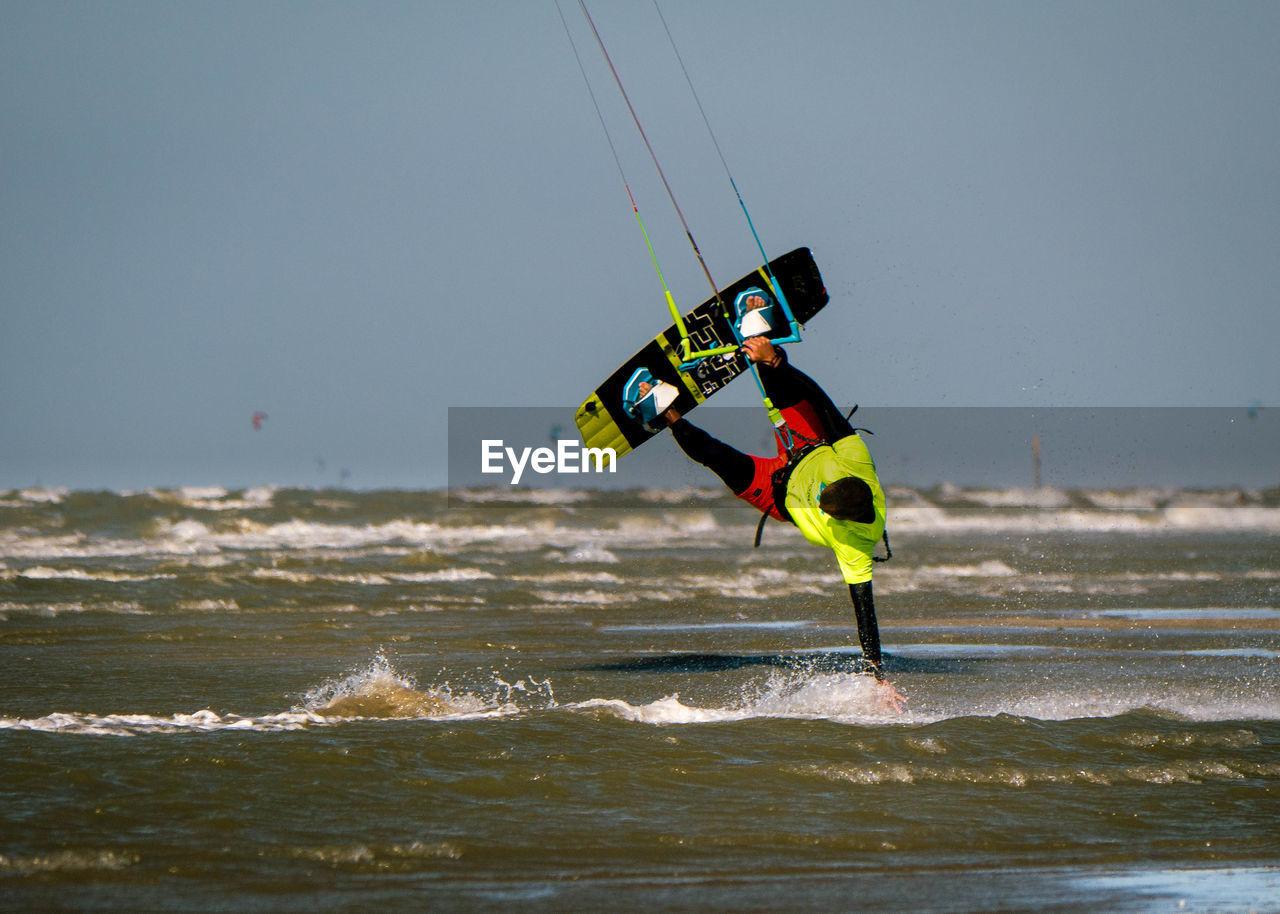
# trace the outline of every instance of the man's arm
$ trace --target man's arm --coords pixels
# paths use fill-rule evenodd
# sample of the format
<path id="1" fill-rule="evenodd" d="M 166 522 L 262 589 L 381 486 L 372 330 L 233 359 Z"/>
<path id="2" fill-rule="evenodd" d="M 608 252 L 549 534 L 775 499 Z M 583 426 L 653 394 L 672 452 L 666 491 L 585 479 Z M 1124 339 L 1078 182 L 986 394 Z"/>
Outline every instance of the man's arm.
<path id="1" fill-rule="evenodd" d="M 825 440 L 833 442 L 852 434 L 853 429 L 845 415 L 837 408 L 823 389 L 811 378 L 793 366 L 783 349 L 775 347 L 765 337 L 754 337 L 745 341 L 743 348 L 749 358 L 758 365 L 760 380 L 768 397 L 778 409 L 784 409 L 805 401 L 813 408 L 822 427 Z"/>
<path id="2" fill-rule="evenodd" d="M 742 348 L 749 360 L 756 363 L 762 369 L 779 369 L 788 364 L 784 350 L 773 346 L 767 338 L 762 336 L 748 338 L 744 342 Z"/>
<path id="3" fill-rule="evenodd" d="M 884 678 L 880 640 L 875 612 L 872 585 L 871 580 L 856 584 L 849 584 L 849 590 L 855 613 L 861 648 L 865 659 L 871 664 L 877 681 L 883 682 Z"/>
<path id="4" fill-rule="evenodd" d="M 875 613 L 871 580 L 862 583 L 849 585 L 850 596 L 854 606 L 860 641 L 864 657 L 872 666 L 877 683 L 881 690 L 880 700 L 883 706 L 901 714 L 906 698 L 884 676 L 879 635 Z"/>

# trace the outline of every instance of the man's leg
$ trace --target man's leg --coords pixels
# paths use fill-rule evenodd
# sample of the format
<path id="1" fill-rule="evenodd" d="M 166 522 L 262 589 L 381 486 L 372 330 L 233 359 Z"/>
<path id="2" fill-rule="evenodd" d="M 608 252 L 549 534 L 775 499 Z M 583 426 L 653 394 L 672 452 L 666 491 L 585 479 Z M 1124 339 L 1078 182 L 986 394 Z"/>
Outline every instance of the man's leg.
<path id="1" fill-rule="evenodd" d="M 736 496 L 764 513 L 780 520 L 784 518 L 773 501 L 772 473 L 786 464 L 787 457 L 784 450 L 772 458 L 747 455 L 717 440 L 704 431 L 682 419 L 669 425 L 678 444 L 689 457 L 714 471 Z"/>
<path id="2" fill-rule="evenodd" d="M 736 496 L 742 494 L 752 482 L 756 472 L 754 458 L 722 442 L 682 418 L 670 425 L 672 435 L 683 452 L 691 459 L 711 469 Z"/>

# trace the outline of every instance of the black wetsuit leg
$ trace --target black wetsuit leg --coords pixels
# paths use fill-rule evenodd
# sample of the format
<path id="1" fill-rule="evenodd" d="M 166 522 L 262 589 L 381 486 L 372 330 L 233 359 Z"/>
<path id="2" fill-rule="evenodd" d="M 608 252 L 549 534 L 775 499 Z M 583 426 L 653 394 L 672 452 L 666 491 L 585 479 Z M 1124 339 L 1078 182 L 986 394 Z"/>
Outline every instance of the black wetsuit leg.
<path id="1" fill-rule="evenodd" d="M 880 641 L 874 605 L 872 585 L 871 581 L 848 585 L 855 612 L 861 648 L 865 659 L 872 664 L 875 676 L 878 681 L 883 681 L 884 677 Z"/>
<path id="2" fill-rule="evenodd" d="M 720 441 L 701 429 L 682 418 L 670 426 L 673 437 L 684 453 L 693 460 L 711 469 L 736 496 L 747 490 L 755 475 L 755 466 L 751 457 Z"/>

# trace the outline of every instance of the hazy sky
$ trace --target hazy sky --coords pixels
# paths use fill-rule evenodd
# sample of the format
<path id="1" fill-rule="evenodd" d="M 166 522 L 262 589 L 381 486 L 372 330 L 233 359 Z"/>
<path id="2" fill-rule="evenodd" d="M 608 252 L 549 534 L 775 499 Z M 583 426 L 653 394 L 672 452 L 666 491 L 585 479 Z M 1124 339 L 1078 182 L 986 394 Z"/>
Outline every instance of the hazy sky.
<path id="1" fill-rule="evenodd" d="M 563 406 L 565 420 L 597 383 L 668 322 L 660 288 L 554 0 L 491 2 L 0 2 L 0 487 L 322 484 L 432 486 L 445 484 L 447 407 Z M 900 406 L 1267 406 L 1280 404 L 1280 9 L 1276 2 L 913 2 L 665 0 L 661 7 L 769 254 L 811 246 L 834 299 L 792 355 L 841 401 Z M 756 266 L 756 248 L 654 7 L 648 0 L 588 3 L 712 272 L 724 285 Z M 671 288 L 686 308 L 710 292 L 574 0 L 560 0 Z M 745 379 L 715 401 L 744 407 L 755 395 Z"/>

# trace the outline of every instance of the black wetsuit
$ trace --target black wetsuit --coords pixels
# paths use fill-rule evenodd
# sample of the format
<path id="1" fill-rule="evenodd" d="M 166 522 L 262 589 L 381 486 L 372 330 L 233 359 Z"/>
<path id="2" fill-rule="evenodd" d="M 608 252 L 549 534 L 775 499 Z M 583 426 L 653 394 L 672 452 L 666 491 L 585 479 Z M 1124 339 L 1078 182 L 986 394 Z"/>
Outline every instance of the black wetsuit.
<path id="1" fill-rule="evenodd" d="M 761 363 L 757 369 L 766 394 L 781 412 L 794 439 L 790 452 L 780 439 L 778 454 L 770 458 L 748 455 L 719 440 L 682 418 L 669 426 L 677 443 L 688 457 L 712 470 L 734 494 L 770 516 L 790 522 L 783 503 L 789 471 L 798 463 L 793 458 L 796 450 L 832 443 L 855 433 L 853 427 L 818 384 L 790 364 L 783 350 L 779 349 L 783 361 L 775 368 Z M 864 657 L 871 665 L 878 680 L 883 680 L 882 656 L 871 581 L 848 585 Z"/>

